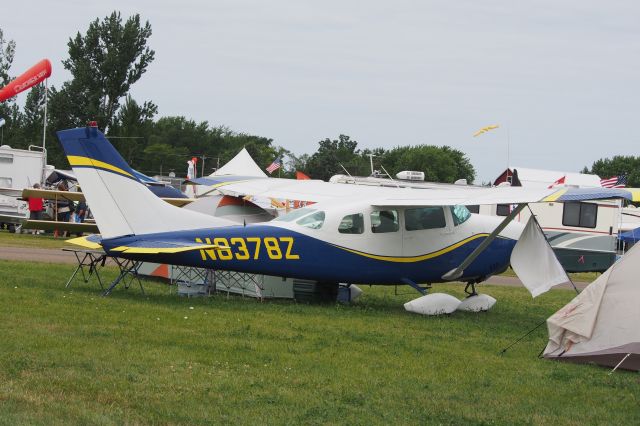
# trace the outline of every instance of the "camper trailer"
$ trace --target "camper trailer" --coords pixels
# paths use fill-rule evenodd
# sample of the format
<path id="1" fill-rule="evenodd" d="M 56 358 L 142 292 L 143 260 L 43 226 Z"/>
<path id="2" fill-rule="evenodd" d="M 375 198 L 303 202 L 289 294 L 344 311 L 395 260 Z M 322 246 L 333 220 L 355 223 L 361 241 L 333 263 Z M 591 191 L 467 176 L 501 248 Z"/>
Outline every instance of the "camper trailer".
<path id="1" fill-rule="evenodd" d="M 24 188 L 32 187 L 34 183 L 41 183 L 51 166 L 45 167 L 45 155 L 39 146 L 30 146 L 29 150 L 15 149 L 3 144 L 0 148 L 0 228 L 7 228 L 12 231 L 19 230 L 24 219 L 28 217 L 29 213 L 27 204 L 19 199 Z"/>
<path id="2" fill-rule="evenodd" d="M 576 202 L 533 204 L 529 205 L 530 209 L 524 210 L 514 219 L 525 224 L 529 219 L 532 211 L 540 225 L 559 260 L 567 272 L 603 272 L 616 261 L 618 229 L 621 209 L 619 201 L 601 201 L 597 202 Z M 497 216 L 507 216 L 512 209 L 512 205 L 500 204 L 501 205 L 467 206 L 471 212 Z"/>
<path id="3" fill-rule="evenodd" d="M 617 240 L 621 224 L 623 208 L 620 201 L 601 201 L 595 202 L 556 203 L 530 204 L 530 210 L 526 209 L 515 219 L 524 223 L 528 222 L 532 211 L 543 230 L 562 265 L 569 272 L 605 271 L 615 262 L 617 253 Z M 594 188 L 600 187 L 600 177 L 596 175 L 513 167 L 506 170 L 494 181 L 494 185 L 509 185 L 539 188 L 547 188 L 552 186 Z M 470 211 L 488 215 L 507 216 L 511 210 L 511 205 L 494 205 L 492 206 L 470 206 Z"/>

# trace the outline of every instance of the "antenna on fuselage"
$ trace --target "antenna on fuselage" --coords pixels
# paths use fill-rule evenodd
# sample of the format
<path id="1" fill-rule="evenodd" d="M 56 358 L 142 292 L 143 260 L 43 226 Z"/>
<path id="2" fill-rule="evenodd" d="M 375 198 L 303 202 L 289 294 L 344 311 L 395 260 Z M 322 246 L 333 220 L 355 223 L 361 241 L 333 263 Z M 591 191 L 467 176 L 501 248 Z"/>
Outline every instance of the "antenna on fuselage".
<path id="1" fill-rule="evenodd" d="M 339 164 L 344 171 L 346 172 L 349 177 L 353 178 L 353 177 L 344 166 L 340 163 Z"/>
<path id="2" fill-rule="evenodd" d="M 394 184 L 396 184 L 397 188 L 400 188 L 399 184 L 393 178 L 384 167 L 382 164 L 380 166 L 387 176 L 391 179 Z"/>

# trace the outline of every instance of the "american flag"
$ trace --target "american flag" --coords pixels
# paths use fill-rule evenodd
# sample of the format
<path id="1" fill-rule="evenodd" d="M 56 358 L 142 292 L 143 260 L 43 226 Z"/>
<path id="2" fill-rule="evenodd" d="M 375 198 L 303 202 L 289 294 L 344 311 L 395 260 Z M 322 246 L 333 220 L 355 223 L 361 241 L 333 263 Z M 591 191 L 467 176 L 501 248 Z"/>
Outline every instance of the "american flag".
<path id="1" fill-rule="evenodd" d="M 267 173 L 268 171 L 270 175 L 271 174 L 276 170 L 279 169 L 282 165 L 282 161 L 280 157 L 277 157 L 266 169 Z"/>
<path id="2" fill-rule="evenodd" d="M 608 188 L 622 188 L 626 187 L 627 181 L 627 176 L 625 175 L 618 175 L 620 176 L 616 176 L 606 179 L 601 179 L 600 181 L 601 187 Z"/>

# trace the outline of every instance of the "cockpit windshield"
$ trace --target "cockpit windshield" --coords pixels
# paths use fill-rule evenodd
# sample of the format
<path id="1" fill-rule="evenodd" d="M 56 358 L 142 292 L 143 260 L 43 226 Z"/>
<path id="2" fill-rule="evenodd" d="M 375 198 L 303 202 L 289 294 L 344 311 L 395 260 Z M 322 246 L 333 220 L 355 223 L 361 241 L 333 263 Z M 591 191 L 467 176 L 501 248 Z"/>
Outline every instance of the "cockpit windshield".
<path id="1" fill-rule="evenodd" d="M 300 208 L 302 209 L 297 209 L 290 212 L 284 215 L 278 217 L 273 221 L 291 222 L 316 211 L 316 209 L 308 208 Z"/>

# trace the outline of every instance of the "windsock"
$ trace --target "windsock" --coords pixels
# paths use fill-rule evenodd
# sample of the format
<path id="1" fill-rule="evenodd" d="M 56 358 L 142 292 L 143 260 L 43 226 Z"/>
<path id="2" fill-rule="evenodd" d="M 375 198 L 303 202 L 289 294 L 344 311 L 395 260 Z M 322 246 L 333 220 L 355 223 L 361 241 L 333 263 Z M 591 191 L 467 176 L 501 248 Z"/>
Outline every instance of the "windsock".
<path id="1" fill-rule="evenodd" d="M 499 127 L 499 125 L 495 124 L 497 125 L 490 125 L 482 128 L 473 134 L 474 137 L 476 137 L 491 130 L 495 129 Z"/>
<path id="2" fill-rule="evenodd" d="M 18 94 L 23 91 L 28 89 L 38 84 L 51 75 L 52 70 L 50 61 L 47 59 L 43 59 L 24 73 L 13 80 L 7 85 L 0 90 L 0 102 L 3 102 Z"/>

